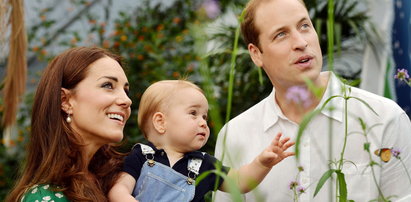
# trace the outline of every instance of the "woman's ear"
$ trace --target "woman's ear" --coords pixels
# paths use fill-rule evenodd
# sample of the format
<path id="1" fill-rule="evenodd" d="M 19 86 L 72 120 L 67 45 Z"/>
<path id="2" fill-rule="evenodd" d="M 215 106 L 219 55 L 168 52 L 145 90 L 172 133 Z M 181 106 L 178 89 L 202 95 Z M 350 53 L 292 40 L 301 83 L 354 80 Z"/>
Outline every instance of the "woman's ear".
<path id="1" fill-rule="evenodd" d="M 257 46 L 251 43 L 249 44 L 248 45 L 249 55 L 250 53 L 251 58 L 256 66 L 261 67 L 263 66 L 262 57 L 262 53 Z"/>
<path id="2" fill-rule="evenodd" d="M 68 114 L 72 114 L 72 107 L 69 101 L 71 94 L 70 90 L 63 88 L 61 88 L 61 109 L 67 113 Z"/>
<path id="3" fill-rule="evenodd" d="M 152 117 L 152 122 L 155 130 L 160 134 L 164 134 L 166 132 L 165 121 L 165 116 L 164 114 L 160 112 L 156 112 Z"/>

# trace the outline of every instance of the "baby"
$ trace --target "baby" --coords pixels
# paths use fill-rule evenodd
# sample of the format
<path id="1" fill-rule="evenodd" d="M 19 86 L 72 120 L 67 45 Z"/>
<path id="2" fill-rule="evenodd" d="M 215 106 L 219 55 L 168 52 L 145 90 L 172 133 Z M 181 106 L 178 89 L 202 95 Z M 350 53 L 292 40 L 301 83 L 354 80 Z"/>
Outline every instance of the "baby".
<path id="1" fill-rule="evenodd" d="M 218 169 L 227 174 L 229 179 L 236 183 L 242 193 L 250 191 L 261 182 L 275 164 L 295 153 L 285 151 L 295 143 L 289 141 L 289 138 L 281 138 L 281 134 L 277 134 L 273 141 L 252 162 L 237 169 L 224 167 L 216 158 L 203 152 L 197 151 L 205 145 L 211 133 L 207 124 L 208 102 L 202 90 L 192 82 L 181 80 L 165 80 L 154 83 L 146 89 L 141 99 L 138 114 L 138 124 L 149 144 L 136 144 L 129 155 L 125 159 L 123 171 L 120 177 L 109 193 L 109 201 L 139 201 L 143 202 L 150 201 L 204 201 L 204 195 L 216 186 L 219 190 L 228 191 L 228 181 L 218 176 L 212 172 L 195 185 L 195 179 L 201 173 Z"/>

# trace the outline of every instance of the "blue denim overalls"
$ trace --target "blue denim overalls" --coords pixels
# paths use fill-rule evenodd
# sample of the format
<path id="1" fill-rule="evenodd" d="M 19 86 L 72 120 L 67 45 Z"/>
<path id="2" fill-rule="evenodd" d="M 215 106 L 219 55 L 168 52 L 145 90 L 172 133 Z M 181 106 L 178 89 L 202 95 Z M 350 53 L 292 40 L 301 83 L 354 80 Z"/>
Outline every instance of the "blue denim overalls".
<path id="1" fill-rule="evenodd" d="M 189 159 L 188 166 L 189 173 L 185 176 L 174 170 L 170 167 L 154 161 L 154 157 L 155 151 L 149 146 L 142 144 L 140 144 L 143 154 L 147 160 L 142 167 L 138 180 L 133 192 L 133 196 L 140 202 L 171 202 L 169 201 L 188 202 L 194 199 L 195 191 L 195 179 L 199 172 L 202 163 L 202 159 L 195 158 Z"/>

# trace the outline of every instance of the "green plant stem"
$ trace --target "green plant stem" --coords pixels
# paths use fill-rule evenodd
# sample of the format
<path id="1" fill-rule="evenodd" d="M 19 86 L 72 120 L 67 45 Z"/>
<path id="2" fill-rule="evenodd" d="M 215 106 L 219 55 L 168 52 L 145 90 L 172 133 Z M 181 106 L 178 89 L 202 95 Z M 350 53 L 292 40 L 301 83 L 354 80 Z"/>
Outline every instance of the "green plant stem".
<path id="1" fill-rule="evenodd" d="M 238 21 L 239 24 L 236 29 L 235 34 L 231 56 L 230 70 L 229 77 L 229 84 L 228 93 L 227 104 L 225 122 L 226 124 L 230 119 L 232 103 L 232 99 L 234 82 L 235 69 L 236 61 L 238 50 L 238 44 L 240 33 L 240 26 L 244 18 L 245 13 L 245 9 L 244 9 L 241 14 Z M 225 148 L 227 135 L 228 125 L 225 129 L 224 133 L 223 142 L 223 147 L 224 147 L 221 158 L 221 161 L 223 161 L 225 156 Z M 212 201 L 216 201 L 215 200 L 216 195 L 214 193 Z M 216 185 L 218 184 L 216 181 Z"/>
<path id="2" fill-rule="evenodd" d="M 298 196 L 296 188 L 295 187 L 293 188 L 294 200 L 292 201 L 297 202 L 298 202 Z"/>
<path id="3" fill-rule="evenodd" d="M 332 0 L 328 0 L 328 8 L 327 13 L 328 11 L 327 26 L 327 36 L 328 48 L 327 52 L 328 56 L 328 70 L 332 72 L 333 70 L 333 59 L 334 39 L 334 1 Z M 332 121 L 330 118 L 329 123 L 329 159 L 332 159 L 332 145 L 333 141 L 332 132 Z M 331 202 L 332 199 L 332 183 L 330 183 L 329 186 L 330 193 L 329 198 Z M 336 181 L 337 185 L 337 189 L 338 187 L 338 177 Z M 337 200 L 335 201 L 338 201 L 338 197 L 336 193 Z M 329 170 L 331 170 L 331 167 L 329 167 Z"/>
<path id="4" fill-rule="evenodd" d="M 344 135 L 343 147 L 340 155 L 340 159 L 338 162 L 338 171 L 339 169 L 342 173 L 342 170 L 344 162 L 344 155 L 347 143 L 348 131 L 348 101 L 349 97 L 347 97 L 346 92 L 346 90 L 345 89 L 344 96 Z M 337 192 L 338 194 L 339 186 L 339 180 L 337 177 L 336 184 L 336 200 L 337 202 L 339 198 Z"/>
<path id="5" fill-rule="evenodd" d="M 226 120 L 224 121 L 228 122 L 230 118 L 231 113 L 232 101 L 233 87 L 235 72 L 236 61 L 238 49 L 238 43 L 240 32 L 240 26 L 237 26 L 235 33 L 235 36 L 231 58 L 230 66 L 229 81 L 228 96 L 226 114 Z M 241 14 L 240 18 L 239 23 L 241 23 L 243 16 L 243 14 Z"/>
<path id="6" fill-rule="evenodd" d="M 382 192 L 379 186 L 376 178 L 374 169 L 372 164 L 370 165 L 371 169 L 374 182 L 376 185 L 378 192 L 379 192 L 379 196 L 381 196 L 384 201 L 388 201 L 385 198 L 385 197 Z M 369 156 L 370 161 L 372 162 L 372 159 L 371 154 L 369 150 L 367 150 L 367 152 Z M 366 135 L 365 131 L 364 131 L 366 139 L 367 143 L 368 141 L 368 139 Z"/>
<path id="7" fill-rule="evenodd" d="M 335 192 L 336 202 L 340 201 L 339 200 L 338 192 L 339 188 L 339 183 L 338 178 L 337 176 L 335 183 L 336 181 L 336 188 Z"/>
<path id="8" fill-rule="evenodd" d="M 386 199 L 385 198 L 385 197 L 382 192 L 378 184 L 377 180 L 375 176 L 375 172 L 373 166 L 371 166 L 371 168 L 373 179 L 377 187 L 379 194 L 385 202 L 386 201 L 388 200 Z M 370 157 L 371 159 L 371 154 Z"/>
<path id="9" fill-rule="evenodd" d="M 327 50 L 328 58 L 328 67 L 330 71 L 333 71 L 333 65 L 334 41 L 334 1 L 332 0 L 328 0 L 328 12 L 327 29 L 328 47 L 328 52 Z"/>
<path id="10" fill-rule="evenodd" d="M 361 124 L 364 137 L 365 137 L 366 143 L 364 144 L 364 147 L 365 150 L 368 154 L 370 162 L 369 166 L 370 166 L 372 172 L 372 176 L 375 184 L 379 193 L 379 197 L 378 198 L 379 200 L 381 196 L 384 201 L 387 201 L 387 199 L 385 199 L 385 197 L 382 192 L 376 178 L 375 173 L 374 167 L 373 167 L 375 164 L 372 158 L 372 153 L 371 155 L 369 147 L 370 143 L 367 134 L 367 128 L 365 124 L 360 117 L 359 120 Z M 369 145 L 367 146 L 365 146 L 365 145 Z M 371 129 L 373 126 L 370 128 Z"/>
<path id="11" fill-rule="evenodd" d="M 340 159 L 338 165 L 338 169 L 341 170 L 342 170 L 343 165 L 344 155 L 346 147 L 348 134 L 348 98 L 345 97 L 344 100 L 344 108 L 345 106 L 344 113 L 344 118 L 345 124 L 344 122 L 345 127 L 344 132 L 344 139 L 342 151 L 340 157 Z"/>

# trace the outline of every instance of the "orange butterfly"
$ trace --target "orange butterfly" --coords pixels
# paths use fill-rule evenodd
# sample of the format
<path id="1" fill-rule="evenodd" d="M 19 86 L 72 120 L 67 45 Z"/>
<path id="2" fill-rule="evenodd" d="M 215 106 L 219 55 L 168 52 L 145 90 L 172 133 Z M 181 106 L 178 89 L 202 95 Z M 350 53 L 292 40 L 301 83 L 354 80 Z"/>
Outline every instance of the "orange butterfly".
<path id="1" fill-rule="evenodd" d="M 383 148 L 375 150 L 374 154 L 378 156 L 379 156 L 382 161 L 387 162 L 391 159 L 391 149 L 389 148 Z"/>

